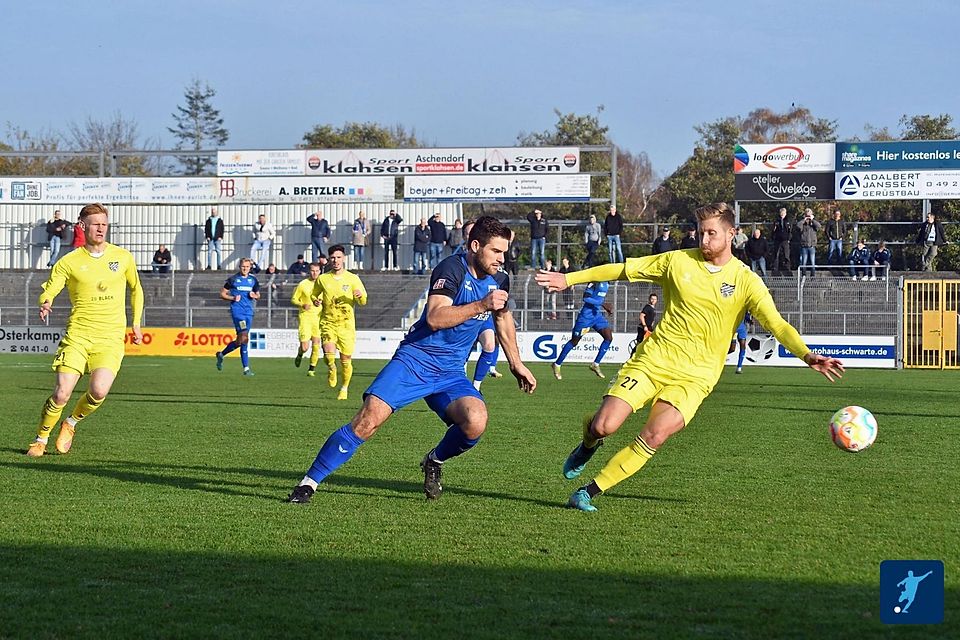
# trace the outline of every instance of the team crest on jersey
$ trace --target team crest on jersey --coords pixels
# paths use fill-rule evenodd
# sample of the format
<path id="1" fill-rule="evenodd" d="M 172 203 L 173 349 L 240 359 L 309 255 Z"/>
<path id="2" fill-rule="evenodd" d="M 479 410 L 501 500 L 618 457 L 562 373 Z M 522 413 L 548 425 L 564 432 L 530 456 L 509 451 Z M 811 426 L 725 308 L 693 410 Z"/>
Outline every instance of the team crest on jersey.
<path id="1" fill-rule="evenodd" d="M 498 288 L 497 285 L 488 285 L 488 291 L 493 291 L 497 289 Z"/>
<path id="2" fill-rule="evenodd" d="M 722 297 L 729 297 L 733 295 L 735 290 L 735 285 L 729 284 L 725 282 L 721 284 L 720 291 Z"/>
<path id="3" fill-rule="evenodd" d="M 444 278 L 440 278 L 434 283 L 433 288 L 435 290 L 443 289 L 445 284 L 445 280 Z"/>
<path id="4" fill-rule="evenodd" d="M 119 262 L 117 261 L 112 261 L 108 263 L 108 265 L 109 269 L 114 272 L 118 271 L 119 267 Z"/>
<path id="5" fill-rule="evenodd" d="M 464 283 L 464 288 L 468 291 L 472 291 L 473 289 L 471 283 L 468 281 Z"/>
<path id="6" fill-rule="evenodd" d="M 343 285 L 342 286 L 342 291 L 347 292 L 348 292 L 350 288 L 349 285 L 345 284 Z"/>

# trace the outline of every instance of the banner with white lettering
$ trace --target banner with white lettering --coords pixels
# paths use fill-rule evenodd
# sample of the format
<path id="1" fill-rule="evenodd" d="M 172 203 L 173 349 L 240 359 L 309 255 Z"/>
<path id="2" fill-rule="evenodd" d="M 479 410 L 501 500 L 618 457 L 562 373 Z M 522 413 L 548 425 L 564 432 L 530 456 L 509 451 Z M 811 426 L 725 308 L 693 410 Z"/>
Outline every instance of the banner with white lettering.
<path id="1" fill-rule="evenodd" d="M 508 147 L 500 148 L 375 149 L 331 150 L 307 150 L 306 155 L 306 175 L 367 175 L 480 174 L 484 173 L 529 174 L 578 173 L 580 169 L 580 149 L 576 147 Z"/>
<path id="2" fill-rule="evenodd" d="M 512 176 L 409 176 L 404 178 L 404 201 L 450 202 L 479 201 L 520 202 L 584 202 L 590 199 L 590 175 L 548 176 L 544 175 Z"/>
<path id="3" fill-rule="evenodd" d="M 803 335 L 802 338 L 809 348 L 816 353 L 841 360 L 846 368 L 896 368 L 896 358 L 895 337 L 889 336 Z M 772 336 L 768 334 L 754 334 L 748 336 L 745 357 L 745 365 L 780 366 L 807 366 L 804 362 L 795 357 Z M 725 364 L 736 365 L 738 361 L 738 350 L 727 355 Z"/>
<path id="4" fill-rule="evenodd" d="M 838 171 L 878 171 L 901 170 L 909 171 L 936 170 L 960 170 L 960 140 L 940 140 L 938 141 L 898 141 L 874 142 L 836 143 L 836 167 Z"/>

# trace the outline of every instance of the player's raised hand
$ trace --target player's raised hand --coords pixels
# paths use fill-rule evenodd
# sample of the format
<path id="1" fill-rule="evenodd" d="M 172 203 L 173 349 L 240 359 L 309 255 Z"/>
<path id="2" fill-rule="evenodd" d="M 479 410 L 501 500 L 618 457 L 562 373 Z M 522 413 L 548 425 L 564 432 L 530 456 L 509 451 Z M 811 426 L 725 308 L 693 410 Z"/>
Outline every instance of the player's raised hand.
<path id="1" fill-rule="evenodd" d="M 482 301 L 484 309 L 490 311 L 497 311 L 503 309 L 506 305 L 507 300 L 509 296 L 507 292 L 501 289 L 495 289 L 486 296 Z"/>
<path id="2" fill-rule="evenodd" d="M 535 279 L 538 285 L 546 288 L 550 293 L 565 290 L 568 286 L 566 280 L 565 274 L 539 269 L 535 275 Z"/>
<path id="3" fill-rule="evenodd" d="M 843 365 L 841 361 L 834 358 L 830 358 L 811 352 L 803 358 L 806 364 L 823 375 L 831 382 L 841 378 L 844 371 Z"/>
<path id="4" fill-rule="evenodd" d="M 515 367 L 511 367 L 511 372 L 517 379 L 519 388 L 526 393 L 532 394 L 536 388 L 537 384 L 536 379 L 526 366 L 520 363 Z"/>

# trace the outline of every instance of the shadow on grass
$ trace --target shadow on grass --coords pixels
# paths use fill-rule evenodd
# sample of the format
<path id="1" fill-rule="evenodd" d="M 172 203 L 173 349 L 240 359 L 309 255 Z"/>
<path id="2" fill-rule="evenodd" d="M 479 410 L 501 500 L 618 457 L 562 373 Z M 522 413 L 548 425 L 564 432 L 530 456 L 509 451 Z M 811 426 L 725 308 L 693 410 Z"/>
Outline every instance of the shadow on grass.
<path id="1" fill-rule="evenodd" d="M 879 623 L 877 585 L 802 582 L 744 577 L 700 577 L 592 571 L 578 568 L 482 566 L 483 558 L 465 558 L 464 564 L 399 562 L 386 559 L 355 559 L 317 548 L 293 547 L 282 557 L 250 557 L 211 552 L 170 552 L 37 545 L 0 547 L 0 588 L 5 606 L 0 609 L 0 623 L 4 636 L 40 638 L 168 637 L 497 638 L 773 638 L 889 637 L 894 630 Z M 897 629 L 897 637 L 958 637 L 959 592 L 950 588 L 944 625 Z"/>

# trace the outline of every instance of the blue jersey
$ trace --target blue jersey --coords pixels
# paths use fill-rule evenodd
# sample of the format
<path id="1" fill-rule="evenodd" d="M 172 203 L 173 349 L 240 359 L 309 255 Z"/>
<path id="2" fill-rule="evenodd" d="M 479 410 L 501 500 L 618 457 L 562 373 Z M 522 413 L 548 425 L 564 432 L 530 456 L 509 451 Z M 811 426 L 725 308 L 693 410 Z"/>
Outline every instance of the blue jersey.
<path id="1" fill-rule="evenodd" d="M 242 276 L 239 272 L 229 278 L 225 283 L 223 288 L 228 290 L 233 297 L 240 295 L 240 301 L 231 301 L 231 315 L 235 318 L 239 318 L 252 317 L 254 313 L 254 300 L 250 297 L 250 293 L 254 292 L 259 293 L 259 284 L 257 279 L 253 275 Z"/>
<path id="2" fill-rule="evenodd" d="M 604 302 L 606 296 L 609 288 L 609 282 L 592 283 L 584 290 L 583 297 L 584 307 L 591 307 L 595 309 L 601 307 Z"/>
<path id="3" fill-rule="evenodd" d="M 492 312 L 483 312 L 454 327 L 433 331 L 426 322 L 427 309 L 425 307 L 421 317 L 412 327 L 399 346 L 394 357 L 434 371 L 455 371 L 462 375 L 464 363 L 478 336 L 485 321 L 491 316 Z M 509 292 L 509 276 L 502 271 L 492 276 L 475 277 L 469 272 L 465 254 L 454 254 L 441 261 L 431 274 L 429 295 L 443 295 L 452 298 L 454 306 L 458 306 L 482 300 L 493 290 L 502 289 Z"/>

